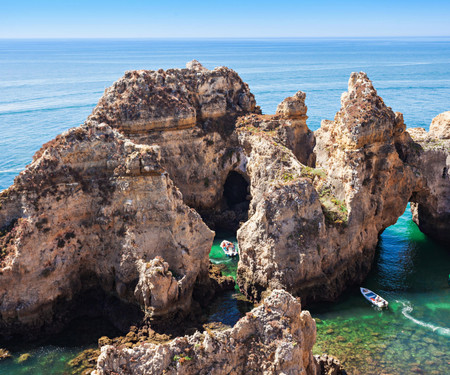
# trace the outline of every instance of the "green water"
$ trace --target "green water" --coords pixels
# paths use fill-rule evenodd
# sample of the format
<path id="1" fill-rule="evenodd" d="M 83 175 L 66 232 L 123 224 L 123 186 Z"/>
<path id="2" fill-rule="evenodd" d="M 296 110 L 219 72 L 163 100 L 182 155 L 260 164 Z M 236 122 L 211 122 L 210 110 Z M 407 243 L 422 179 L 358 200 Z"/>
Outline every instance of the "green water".
<path id="1" fill-rule="evenodd" d="M 69 361 L 77 356 L 81 349 L 73 348 L 49 346 L 39 347 L 25 352 L 21 351 L 13 353 L 14 355 L 13 359 L 9 359 L 3 360 L 0 364 L 0 374 L 28 375 L 29 374 L 38 375 L 55 374 L 53 375 L 66 374 L 71 374 L 72 369 L 68 365 L 68 361 Z M 29 359 L 23 363 L 19 363 L 19 356 L 25 353 L 29 353 L 30 355 Z"/>
<path id="2" fill-rule="evenodd" d="M 34 343 L 10 342 L 1 347 L 6 348 L 12 353 L 12 358 L 4 360 L 0 362 L 0 375 L 45 375 L 80 374 L 83 369 L 71 367 L 68 362 L 73 359 L 84 350 L 93 348 L 97 348 L 97 341 L 99 337 L 104 336 L 114 337 L 120 335 L 120 332 L 109 323 L 103 319 L 99 318 L 93 319 L 77 319 L 68 327 L 59 334 Z M 25 361 L 21 363 L 19 357 L 24 354 L 30 354 L 29 358 Z"/>
<path id="3" fill-rule="evenodd" d="M 364 285 L 381 295 L 389 301 L 389 309 L 381 311 L 367 303 L 359 291 L 359 286 L 352 288 L 336 303 L 312 307 L 310 311 L 317 320 L 318 334 L 314 354 L 328 353 L 336 356 L 343 362 L 349 374 L 450 374 L 450 289 L 447 283 L 447 278 L 450 271 L 450 252 L 423 235 L 412 221 L 408 209 L 395 225 L 390 227 L 382 234 L 378 248 L 375 264 Z M 74 371 L 67 363 L 83 350 L 95 346 L 96 338 L 106 334 L 106 326 L 101 333 L 98 329 L 92 330 L 90 339 L 86 333 L 90 329 L 78 324 L 75 332 L 65 332 L 52 342 L 14 351 L 12 359 L 0 362 L 0 374 L 70 374 Z M 227 292 L 213 301 L 208 311 L 209 321 L 218 321 L 231 326 L 252 307 L 238 292 Z M 216 237 L 210 255 L 211 262 L 222 265 L 224 274 L 236 277 L 238 258 L 226 257 L 219 245 L 224 238 L 235 243 L 236 239 L 232 234 L 220 233 Z M 24 353 L 31 353 L 30 359 L 22 364 L 17 363 L 19 356 Z"/>
<path id="4" fill-rule="evenodd" d="M 311 309 L 312 315 L 317 319 L 318 335 L 314 353 L 319 354 L 326 352 L 336 356 L 343 361 L 350 374 L 410 374 L 414 373 L 433 374 L 450 374 L 450 290 L 447 280 L 450 269 L 450 251 L 435 243 L 422 234 L 413 222 L 409 208 L 394 226 L 389 227 L 381 236 L 377 252 L 376 262 L 364 285 L 389 300 L 389 310 L 380 311 L 370 305 L 361 295 L 358 287 L 351 288 L 336 304 L 329 304 Z"/>
<path id="5" fill-rule="evenodd" d="M 214 300 L 211 305 L 208 312 L 210 322 L 217 321 L 230 326 L 233 326 L 244 314 L 252 309 L 253 305 L 245 300 L 236 285 L 236 291 L 225 293 Z M 236 279 L 237 266 L 239 257 L 227 257 L 220 247 L 220 243 L 224 240 L 232 241 L 237 247 L 237 241 L 234 233 L 217 233 L 210 253 L 210 261 L 216 264 L 220 264 L 222 268 L 222 274 L 226 276 L 232 276 Z"/>
<path id="6" fill-rule="evenodd" d="M 78 374 L 82 372 L 69 366 L 68 362 L 73 359 L 84 350 L 97 347 L 98 338 L 105 335 L 111 337 L 117 336 L 121 334 L 103 320 L 97 319 L 93 320 L 78 320 L 60 334 L 50 340 L 25 346 L 19 342 L 9 343 L 0 346 L 9 349 L 13 358 L 0 361 L 0 375 L 23 375 L 27 374 L 42 375 Z M 241 294 L 236 291 L 225 293 L 214 300 L 208 310 L 209 321 L 214 323 L 218 321 L 230 326 L 234 325 L 239 318 L 252 308 L 251 304 L 243 299 Z M 226 239 L 236 243 L 235 235 L 224 233 L 217 235 L 210 253 L 210 259 L 214 263 L 223 265 L 222 273 L 227 276 L 236 276 L 238 257 L 232 258 L 226 256 L 220 247 L 221 240 Z M 26 353 L 30 354 L 29 359 L 19 364 L 19 357 Z"/>
<path id="7" fill-rule="evenodd" d="M 226 276 L 232 276 L 236 278 L 237 267 L 239 256 L 233 257 L 227 257 L 221 248 L 220 244 L 223 240 L 227 240 L 233 243 L 237 248 L 237 240 L 235 234 L 224 232 L 217 232 L 211 250 L 209 257 L 211 262 L 215 264 L 219 264 L 223 267 L 222 270 L 222 274 Z"/>

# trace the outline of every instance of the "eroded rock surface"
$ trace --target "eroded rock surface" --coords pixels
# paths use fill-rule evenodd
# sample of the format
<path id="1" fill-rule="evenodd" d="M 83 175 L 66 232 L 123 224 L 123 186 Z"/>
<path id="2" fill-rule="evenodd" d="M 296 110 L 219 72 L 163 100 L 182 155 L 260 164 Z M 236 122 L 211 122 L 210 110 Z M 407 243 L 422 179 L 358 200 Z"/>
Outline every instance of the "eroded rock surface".
<path id="1" fill-rule="evenodd" d="M 282 144 L 278 136 L 279 127 L 267 127 L 267 121 L 260 121 L 259 115 L 255 117 L 249 116 L 238 124 L 238 134 L 247 159 L 247 173 L 250 177 L 251 194 L 252 198 L 249 211 L 249 220 L 240 227 L 237 234 L 240 251 L 240 260 L 238 266 L 238 282 L 241 289 L 249 298 L 258 299 L 264 289 L 285 288 L 293 291 L 300 281 L 304 281 L 311 270 L 301 266 L 307 253 L 316 258 L 315 262 L 310 258 L 305 261 L 321 270 L 316 245 L 316 239 L 301 238 L 302 230 L 309 230 L 318 236 L 326 237 L 323 214 L 318 195 L 309 176 L 315 170 L 301 164 L 290 149 Z M 279 125 L 278 121 L 269 120 L 272 125 Z"/>
<path id="2" fill-rule="evenodd" d="M 217 374 L 305 374 L 318 375 L 320 369 L 311 351 L 315 342 L 316 328 L 315 323 L 308 311 L 302 311 L 300 303 L 284 290 L 274 290 L 261 306 L 254 309 L 238 321 L 233 328 L 222 331 L 208 331 L 178 338 L 166 344 L 157 345 L 148 343 L 129 349 L 112 346 L 103 346 L 94 375 L 103 375 L 115 373 L 124 374 Z"/>
<path id="3" fill-rule="evenodd" d="M 450 121 L 436 121 L 436 119 L 449 119 L 448 115 L 450 112 L 446 112 L 432 120 L 434 125 L 428 133 L 422 128 L 412 129 L 408 130 L 414 142 L 409 142 L 408 162 L 416 166 L 418 175 L 424 182 L 422 188 L 415 193 L 411 200 L 411 208 L 413 215 L 413 219 L 419 227 L 421 231 L 439 241 L 450 244 L 450 153 L 450 138 L 441 137 L 448 132 Z"/>
<path id="4" fill-rule="evenodd" d="M 332 121 L 324 120 L 320 129 L 315 132 L 315 168 L 308 167 L 305 158 L 301 159 L 295 151 L 299 146 L 282 140 L 280 136 L 280 123 L 271 118 L 259 119 L 254 115 L 249 115 L 238 123 L 238 133 L 247 161 L 247 173 L 250 177 L 252 199 L 249 212 L 249 219 L 238 231 L 241 259 L 238 270 L 238 282 L 243 292 L 251 298 L 258 299 L 264 290 L 281 287 L 301 296 L 304 301 L 334 299 L 350 284 L 361 282 L 370 270 L 379 234 L 387 227 L 395 223 L 409 201 L 420 202 L 413 206 L 421 229 L 439 239 L 445 239 L 449 230 L 449 211 L 448 148 L 443 144 L 438 150 L 428 151 L 408 135 L 402 114 L 393 112 L 378 95 L 371 82 L 364 73 L 352 73 L 347 92 L 341 96 L 341 109 Z M 281 115 L 306 116 L 306 109 L 297 103 L 303 96 L 299 94 L 281 103 L 277 112 Z M 430 135 L 433 145 L 437 141 Z"/>
<path id="5" fill-rule="evenodd" d="M 91 123 L 69 130 L 47 144 L 35 155 L 32 163 L 17 177 L 13 186 L 1 193 L 0 227 L 9 229 L 2 238 L 4 249 L 0 271 L 0 325 L 2 334 L 20 331 L 35 331 L 61 320 L 56 312 L 59 305 L 69 304 L 72 299 L 90 289 L 102 290 L 105 294 L 115 296 L 122 301 L 144 308 L 155 317 L 189 309 L 195 283 L 206 283 L 208 278 L 209 254 L 214 234 L 202 221 L 197 213 L 183 203 L 182 196 L 160 164 L 160 155 L 158 146 L 135 145 L 107 125 Z"/>
<path id="6" fill-rule="evenodd" d="M 450 139 L 450 111 L 449 111 L 442 113 L 437 116 L 433 119 L 431 124 L 429 133 L 432 138 L 445 139 L 447 140 Z"/>
<path id="7" fill-rule="evenodd" d="M 446 112 L 435 119 L 429 133 L 418 130 L 408 133 L 401 114 L 386 106 L 364 73 L 353 73 L 334 121 L 324 120 L 315 135 L 306 125 L 307 111 L 304 93 L 300 91 L 279 104 L 276 115 L 261 115 L 249 88 L 234 71 L 223 67 L 209 70 L 194 60 L 184 69 L 129 72 L 106 91 L 86 123 L 63 134 L 47 144 L 35 156 L 32 163 L 16 179 L 14 185 L 0 194 L 0 328 L 4 334 L 57 325 L 54 318 L 61 314 L 60 308 L 91 289 L 139 308 L 156 318 L 171 317 L 179 311 L 189 312 L 195 285 L 201 300 L 209 294 L 204 286 L 225 289 L 232 286 L 231 281 L 210 282 L 208 276 L 208 255 L 214 234 L 200 218 L 199 211 L 209 226 L 236 230 L 241 253 L 237 281 L 242 291 L 251 299 L 259 299 L 265 290 L 282 288 L 302 297 L 303 301 L 335 299 L 350 284 L 360 282 L 370 270 L 379 234 L 402 214 L 408 202 L 412 202 L 414 218 L 424 232 L 439 240 L 448 241 L 450 203 L 448 117 Z"/>
<path id="8" fill-rule="evenodd" d="M 235 222 L 232 229 L 236 230 L 240 220 L 246 220 L 246 216 L 239 215 L 240 210 L 230 206 L 223 198 L 224 185 L 229 174 L 233 170 L 241 172 L 245 169 L 234 129 L 237 116 L 252 112 L 258 112 L 254 97 L 247 86 L 233 70 L 223 67 L 208 70 L 195 60 L 187 65 L 187 69 L 175 69 L 152 71 L 131 71 L 108 88 L 89 118 L 98 122 L 104 122 L 118 130 L 137 144 L 158 145 L 161 151 L 161 164 L 168 172 L 170 177 L 182 192 L 185 203 L 199 211 L 207 218 L 211 227 L 215 227 L 217 223 Z M 214 218 L 220 213 L 222 217 Z M 226 210 L 230 211 L 224 216 Z"/>

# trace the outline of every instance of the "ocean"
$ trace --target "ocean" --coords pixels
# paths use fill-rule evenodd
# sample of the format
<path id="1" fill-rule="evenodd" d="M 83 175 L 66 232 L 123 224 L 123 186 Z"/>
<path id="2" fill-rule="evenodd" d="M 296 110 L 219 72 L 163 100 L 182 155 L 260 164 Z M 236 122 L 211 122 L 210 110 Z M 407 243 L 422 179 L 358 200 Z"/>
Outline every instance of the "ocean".
<path id="1" fill-rule="evenodd" d="M 382 39 L 295 39 L 233 40 L 0 40 L 0 191 L 11 185 L 15 177 L 30 161 L 40 146 L 68 128 L 81 124 L 93 109 L 104 90 L 128 70 L 138 69 L 181 68 L 190 60 L 197 59 L 207 68 L 225 65 L 235 70 L 249 85 L 264 113 L 274 113 L 278 102 L 300 90 L 306 92 L 310 129 L 317 130 L 322 119 L 332 119 L 340 106 L 340 96 L 346 89 L 350 73 L 356 71 L 366 72 L 386 104 L 403 114 L 408 127 L 428 127 L 433 117 L 450 109 L 450 38 L 386 38 Z M 450 289 L 446 283 L 450 268 L 450 252 L 418 231 L 407 210 L 397 223 L 382 234 L 374 267 L 364 285 L 378 292 L 390 301 L 390 309 L 382 313 L 367 305 L 356 287 L 350 288 L 337 303 L 315 306 L 311 312 L 318 320 L 318 337 L 315 353 L 327 352 L 340 358 L 352 374 L 409 373 L 443 374 L 450 373 Z M 72 343 L 63 339 L 53 343 L 21 348 L 16 345 L 13 352 L 14 359 L 0 362 L 0 374 L 60 374 L 71 371 L 66 363 L 82 349 L 96 344 L 94 338 Z M 235 308 L 229 307 L 230 314 L 220 314 L 220 305 L 214 314 L 228 323 L 240 316 Z M 26 351 L 32 355 L 28 361 L 18 364 L 18 357 Z M 212 258 L 217 257 L 217 251 L 213 249 Z"/>

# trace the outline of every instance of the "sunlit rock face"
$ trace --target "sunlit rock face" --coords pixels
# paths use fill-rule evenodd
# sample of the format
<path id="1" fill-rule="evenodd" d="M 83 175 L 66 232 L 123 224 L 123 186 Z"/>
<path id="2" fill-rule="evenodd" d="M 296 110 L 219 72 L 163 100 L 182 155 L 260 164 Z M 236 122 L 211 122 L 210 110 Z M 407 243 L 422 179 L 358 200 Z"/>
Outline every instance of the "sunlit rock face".
<path id="1" fill-rule="evenodd" d="M 302 297 L 303 301 L 335 299 L 349 284 L 362 282 L 370 269 L 379 234 L 387 227 L 395 223 L 410 201 L 419 203 L 412 205 L 416 220 L 426 233 L 443 240 L 448 232 L 449 214 L 448 146 L 443 140 L 439 151 L 427 152 L 408 135 L 401 113 L 395 113 L 385 105 L 365 73 L 353 73 L 350 78 L 347 92 L 342 95 L 341 108 L 333 121 L 324 120 L 320 129 L 315 132 L 314 158 L 301 160 L 291 151 L 300 148 L 298 144 L 290 145 L 279 136 L 281 125 L 270 117 L 248 116 L 238 124 L 238 133 L 247 161 L 247 173 L 250 177 L 252 198 L 248 221 L 237 231 L 241 252 L 241 259 L 238 270 L 238 282 L 243 292 L 251 298 L 258 299 L 264 290 L 282 287 Z M 299 94 L 294 98 L 287 98 L 278 108 L 278 114 L 295 113 L 305 117 L 307 110 L 297 102 L 303 96 Z M 315 169 L 304 165 L 315 159 Z"/>
<path id="2" fill-rule="evenodd" d="M 178 338 L 166 344 L 156 345 L 148 342 L 130 349 L 111 346 L 103 346 L 94 375 L 104 375 L 114 373 L 143 374 L 155 375 L 162 374 L 213 374 L 217 375 L 234 374 L 296 374 L 315 375 L 319 373 L 319 366 L 311 351 L 316 339 L 316 326 L 308 311 L 302 311 L 299 302 L 283 290 L 274 290 L 261 306 L 254 309 L 238 321 L 234 327 L 223 331 L 208 331 Z M 341 367 L 334 365 L 336 373 Z"/>
<path id="3" fill-rule="evenodd" d="M 244 169 L 244 162 L 234 130 L 237 116 L 258 111 L 254 97 L 248 87 L 234 71 L 225 67 L 208 70 L 195 60 L 187 64 L 186 69 L 175 69 L 152 71 L 131 71 L 108 88 L 89 119 L 109 124 L 137 144 L 158 144 L 161 151 L 161 164 L 168 172 L 170 177 L 181 191 L 185 202 L 200 211 L 223 211 L 229 209 L 223 199 L 223 188 L 229 172 L 235 170 L 241 173 Z"/>
<path id="4" fill-rule="evenodd" d="M 237 281 L 242 292 L 252 299 L 259 300 L 266 290 L 283 289 L 302 297 L 303 301 L 333 300 L 349 285 L 360 282 L 370 270 L 379 234 L 403 213 L 408 202 L 412 202 L 414 217 L 422 231 L 439 240 L 448 241 L 450 203 L 448 117 L 447 112 L 435 118 L 429 133 L 417 129 L 408 133 L 401 114 L 386 106 L 364 73 L 353 73 L 334 121 L 323 121 L 320 129 L 313 133 L 306 126 L 307 112 L 304 93 L 300 91 L 279 104 L 276 115 L 261 115 L 248 87 L 233 70 L 222 67 L 210 71 L 194 60 L 184 69 L 128 72 L 108 89 L 85 124 L 64 133 L 44 146 L 10 188 L 0 193 L 0 326 L 3 334 L 34 331 L 65 321 L 61 312 L 77 298 L 92 290 L 132 306 L 153 317 L 170 319 L 180 312 L 190 312 L 193 292 L 208 289 L 208 255 L 216 228 L 236 231 L 240 249 Z"/>
<path id="5" fill-rule="evenodd" d="M 429 132 L 431 138 L 436 139 L 443 139 L 447 140 L 450 139 L 450 111 L 448 111 L 440 114 L 433 119 L 430 128 Z"/>
<path id="6" fill-rule="evenodd" d="M 450 112 L 445 112 L 433 119 L 432 125 L 428 134 L 423 128 L 412 129 L 408 129 L 414 142 L 410 143 L 408 155 L 408 162 L 416 166 L 418 176 L 422 177 L 423 183 L 422 188 L 415 193 L 412 198 L 411 208 L 413 215 L 413 219 L 417 224 L 421 231 L 435 239 L 446 243 L 450 243 L 450 143 L 450 137 L 447 136 L 450 125 Z"/>
<path id="7" fill-rule="evenodd" d="M 202 221 L 197 213 L 183 203 L 182 196 L 160 164 L 160 151 L 158 146 L 135 145 L 106 124 L 91 123 L 69 130 L 44 146 L 34 157 L 33 161 L 15 180 L 14 185 L 1 193 L 0 228 L 4 228 L 0 274 L 0 322 L 2 334 L 37 331 L 61 321 L 61 305 L 69 305 L 72 299 L 90 289 L 102 290 L 105 294 L 114 296 L 119 300 L 142 308 L 155 317 L 189 310 L 194 284 L 207 282 L 208 274 L 208 257 L 214 234 Z"/>

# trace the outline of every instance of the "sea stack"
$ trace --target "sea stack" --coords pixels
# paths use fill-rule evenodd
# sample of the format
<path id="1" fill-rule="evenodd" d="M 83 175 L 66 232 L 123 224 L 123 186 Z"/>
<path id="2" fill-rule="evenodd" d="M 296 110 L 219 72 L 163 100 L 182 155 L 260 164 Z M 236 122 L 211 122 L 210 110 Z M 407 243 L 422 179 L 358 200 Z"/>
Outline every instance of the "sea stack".
<path id="1" fill-rule="evenodd" d="M 210 278 L 208 257 L 216 230 L 236 231 L 240 250 L 237 279 L 240 291 L 252 301 L 263 303 L 224 332 L 198 332 L 162 345 L 144 344 L 128 348 L 105 346 L 97 364 L 96 375 L 124 371 L 149 374 L 172 373 L 255 373 L 317 374 L 326 365 L 313 357 L 311 350 L 315 340 L 315 322 L 294 297 L 300 297 L 305 306 L 312 301 L 333 301 L 349 286 L 362 281 L 371 268 L 379 235 L 397 220 L 410 202 L 419 229 L 438 241 L 450 242 L 450 148 L 448 112 L 436 117 L 428 134 L 423 130 L 407 130 L 402 116 L 386 105 L 365 73 L 352 73 L 334 121 L 324 120 L 316 133 L 307 128 L 306 94 L 300 91 L 281 102 L 275 115 L 262 115 L 249 88 L 233 70 L 224 67 L 208 70 L 195 60 L 182 69 L 129 71 L 107 90 L 85 123 L 60 135 L 42 147 L 11 187 L 0 193 L 0 327 L 3 338 L 57 331 L 75 317 L 86 313 L 107 316 L 120 328 L 144 322 L 178 324 L 187 316 L 194 315 L 220 287 Z M 336 366 L 334 374 L 342 370 L 332 359 L 328 365 Z"/>

